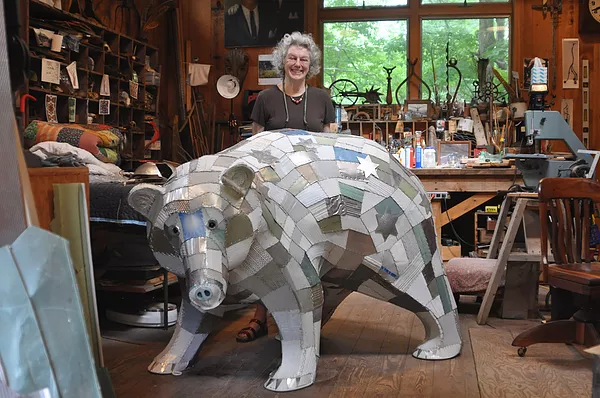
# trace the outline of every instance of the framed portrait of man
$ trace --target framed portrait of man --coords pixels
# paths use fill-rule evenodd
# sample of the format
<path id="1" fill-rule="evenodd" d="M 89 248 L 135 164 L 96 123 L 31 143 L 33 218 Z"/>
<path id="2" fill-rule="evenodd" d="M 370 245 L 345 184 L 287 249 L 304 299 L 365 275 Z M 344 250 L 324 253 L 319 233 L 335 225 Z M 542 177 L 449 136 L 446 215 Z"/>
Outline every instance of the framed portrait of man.
<path id="1" fill-rule="evenodd" d="M 224 20 L 225 38 L 224 43 L 226 48 L 245 47 L 268 47 L 273 46 L 287 33 L 297 31 L 304 32 L 304 0 L 224 0 Z"/>

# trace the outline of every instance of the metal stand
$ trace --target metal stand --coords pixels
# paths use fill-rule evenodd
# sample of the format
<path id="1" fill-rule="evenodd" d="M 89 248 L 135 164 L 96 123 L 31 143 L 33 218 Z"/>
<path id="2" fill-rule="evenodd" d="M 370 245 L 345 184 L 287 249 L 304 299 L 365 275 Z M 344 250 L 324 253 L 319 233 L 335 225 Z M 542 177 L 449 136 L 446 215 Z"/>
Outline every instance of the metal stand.
<path id="1" fill-rule="evenodd" d="M 163 268 L 162 267 L 163 273 L 163 286 L 164 302 L 163 325 L 165 330 L 169 329 L 168 328 L 168 309 L 169 305 L 168 300 L 168 290 L 169 286 L 168 279 L 168 273 L 167 269 Z"/>

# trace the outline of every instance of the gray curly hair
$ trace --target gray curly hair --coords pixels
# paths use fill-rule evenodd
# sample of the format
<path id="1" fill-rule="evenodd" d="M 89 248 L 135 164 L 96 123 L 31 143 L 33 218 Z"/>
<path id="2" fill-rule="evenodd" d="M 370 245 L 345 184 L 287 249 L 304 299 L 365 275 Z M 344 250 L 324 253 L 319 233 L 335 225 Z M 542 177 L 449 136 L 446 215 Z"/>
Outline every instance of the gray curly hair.
<path id="1" fill-rule="evenodd" d="M 310 52 L 310 60 L 309 69 L 307 75 L 307 80 L 319 73 L 321 68 L 321 51 L 314 41 L 311 34 L 306 34 L 296 31 L 290 34 L 285 34 L 273 50 L 273 59 L 272 63 L 278 72 L 280 77 L 284 77 L 285 73 L 284 68 L 285 61 L 289 48 L 293 45 L 305 48 Z"/>

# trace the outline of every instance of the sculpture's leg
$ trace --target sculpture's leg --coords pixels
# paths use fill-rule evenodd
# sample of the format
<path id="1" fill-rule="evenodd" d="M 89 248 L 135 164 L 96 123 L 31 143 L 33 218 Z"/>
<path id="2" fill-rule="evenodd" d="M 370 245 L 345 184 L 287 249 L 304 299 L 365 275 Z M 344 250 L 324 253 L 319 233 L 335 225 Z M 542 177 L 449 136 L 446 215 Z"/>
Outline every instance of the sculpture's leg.
<path id="1" fill-rule="evenodd" d="M 392 303 L 415 313 L 424 325 L 425 333 L 425 342 L 414 351 L 413 356 L 422 359 L 429 359 L 436 360 L 453 358 L 460 353 L 462 346 L 459 328 L 459 322 L 457 310 L 445 274 L 432 278 L 428 284 L 425 277 L 418 276 L 408 283 L 400 278 L 391 284 L 389 280 L 385 280 L 379 275 L 374 275 L 368 283 L 370 289 L 363 289 L 359 287 L 358 291 L 381 300 L 387 300 Z"/>
<path id="2" fill-rule="evenodd" d="M 292 259 L 284 268 L 266 266 L 261 272 L 261 278 L 254 278 L 251 289 L 259 296 L 277 323 L 281 339 L 282 351 L 282 362 L 278 369 L 271 373 L 265 384 L 265 388 L 272 391 L 291 391 L 307 387 L 315 382 L 319 348 L 321 321 L 321 314 L 323 302 L 323 292 L 320 281 L 316 272 L 310 261 L 306 259 L 302 266 Z"/>
<path id="3" fill-rule="evenodd" d="M 216 316 L 206 313 L 200 311 L 193 306 L 189 300 L 189 294 L 183 294 L 182 302 L 174 334 L 165 349 L 158 355 L 154 359 L 148 368 L 151 373 L 180 375 L 182 371 L 186 369 L 198 351 L 202 343 L 206 338 L 210 332 Z M 186 284 L 182 283 L 182 289 L 185 293 Z"/>
<path id="4" fill-rule="evenodd" d="M 329 321 L 336 309 L 349 294 L 353 291 L 342 287 L 331 285 L 332 284 L 323 283 L 324 298 L 323 309 L 322 307 L 321 328 Z"/>
<path id="5" fill-rule="evenodd" d="M 321 323 L 320 317 L 315 322 L 315 311 L 311 310 L 304 312 L 297 302 L 292 291 L 285 286 L 272 293 L 289 305 L 289 309 L 279 309 L 270 311 L 278 326 L 281 337 L 282 351 L 282 362 L 278 369 L 270 374 L 269 378 L 265 384 L 265 388 L 272 391 L 291 391 L 310 386 L 314 383 L 316 376 L 316 370 L 319 352 L 319 346 Z M 274 304 L 268 296 L 262 300 L 270 310 Z M 282 302 L 274 305 L 280 308 Z M 278 290 L 286 290 L 284 293 Z"/>
<path id="6" fill-rule="evenodd" d="M 413 353 L 414 357 L 422 359 L 438 360 L 445 359 L 450 359 L 460 354 L 462 343 L 459 330 L 459 322 L 457 310 L 455 309 L 438 318 L 432 311 L 422 312 L 416 313 L 423 324 L 426 332 L 425 342 L 419 346 Z"/>

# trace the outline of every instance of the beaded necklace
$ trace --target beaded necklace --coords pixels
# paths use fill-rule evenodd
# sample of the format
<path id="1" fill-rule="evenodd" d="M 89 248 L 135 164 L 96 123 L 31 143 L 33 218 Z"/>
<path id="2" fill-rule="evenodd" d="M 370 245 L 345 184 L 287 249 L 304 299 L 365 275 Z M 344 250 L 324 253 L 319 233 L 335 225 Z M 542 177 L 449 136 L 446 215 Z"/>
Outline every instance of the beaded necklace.
<path id="1" fill-rule="evenodd" d="M 308 84 L 305 87 L 305 92 L 301 95 L 299 99 L 295 99 L 295 98 L 290 96 L 290 98 L 295 104 L 299 104 L 304 98 L 303 115 L 304 128 L 308 130 L 307 115 L 307 100 Z M 282 82 L 282 91 L 284 104 L 286 113 L 286 117 L 285 124 L 284 128 L 288 128 L 289 120 L 289 111 L 286 98 L 285 87 L 285 78 Z"/>

